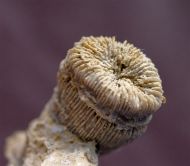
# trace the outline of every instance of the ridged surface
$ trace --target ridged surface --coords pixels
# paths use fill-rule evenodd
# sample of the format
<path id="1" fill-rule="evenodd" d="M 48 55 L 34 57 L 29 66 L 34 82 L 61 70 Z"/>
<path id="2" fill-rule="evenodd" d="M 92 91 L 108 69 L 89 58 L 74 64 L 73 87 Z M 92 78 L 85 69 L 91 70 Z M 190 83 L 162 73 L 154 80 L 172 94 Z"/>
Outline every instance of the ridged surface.
<path id="1" fill-rule="evenodd" d="M 105 149 L 114 148 L 125 142 L 128 142 L 132 140 L 143 133 L 151 119 L 153 113 L 158 110 L 158 109 L 165 100 L 162 89 L 161 82 L 158 72 L 151 60 L 145 56 L 142 52 L 131 44 L 126 42 L 122 43 L 115 41 L 115 38 L 103 37 L 84 37 L 71 49 L 68 52 L 67 56 L 63 62 L 62 60 L 58 74 L 57 99 L 57 116 L 61 123 L 65 124 L 70 130 L 84 140 L 96 140 L 99 144 L 101 149 Z"/>

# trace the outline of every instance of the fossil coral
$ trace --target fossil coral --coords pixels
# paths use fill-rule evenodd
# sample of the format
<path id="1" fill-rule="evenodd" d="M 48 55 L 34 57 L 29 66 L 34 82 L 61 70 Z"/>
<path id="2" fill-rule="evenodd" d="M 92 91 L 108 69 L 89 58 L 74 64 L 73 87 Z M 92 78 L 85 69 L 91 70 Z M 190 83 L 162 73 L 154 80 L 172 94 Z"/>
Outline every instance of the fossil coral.
<path id="1" fill-rule="evenodd" d="M 58 82 L 54 92 L 54 94 L 50 101 L 51 105 L 44 110 L 50 113 L 47 115 L 55 119 L 54 123 L 61 126 L 65 127 L 76 136 L 85 142 L 93 141 L 98 145 L 100 153 L 104 153 L 121 145 L 130 142 L 145 132 L 146 128 L 152 117 L 153 113 L 157 111 L 165 100 L 159 75 L 157 70 L 152 62 L 142 51 L 126 41 L 122 43 L 116 41 L 114 37 L 94 37 L 83 37 L 79 42 L 75 43 L 74 47 L 68 51 L 66 58 L 61 62 L 57 77 Z M 30 135 L 33 131 L 28 130 L 28 135 Z M 37 146 L 32 148 L 38 151 Z M 41 130 L 36 128 L 35 132 Z M 43 154 L 41 158 L 45 159 Z M 45 137 L 49 137 L 47 133 Z"/>
<path id="2" fill-rule="evenodd" d="M 66 59 L 61 63 L 58 75 L 58 91 L 57 95 L 58 115 L 59 120 L 65 125 L 74 133 L 84 140 L 96 140 L 100 146 L 100 150 L 102 150 L 116 147 L 121 144 L 132 140 L 144 132 L 154 112 L 159 108 L 164 100 L 160 77 L 159 76 L 157 70 L 151 60 L 145 56 L 142 52 L 131 44 L 126 42 L 122 43 L 115 41 L 115 38 L 103 37 L 85 37 L 75 44 L 75 47 L 69 50 Z"/>

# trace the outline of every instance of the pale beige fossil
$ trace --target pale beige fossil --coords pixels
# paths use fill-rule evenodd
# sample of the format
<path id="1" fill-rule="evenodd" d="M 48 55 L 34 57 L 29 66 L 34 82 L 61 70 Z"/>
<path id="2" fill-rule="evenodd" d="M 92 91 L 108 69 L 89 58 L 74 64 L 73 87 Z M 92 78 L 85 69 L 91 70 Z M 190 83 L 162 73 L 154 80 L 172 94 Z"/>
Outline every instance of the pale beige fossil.
<path id="1" fill-rule="evenodd" d="M 152 62 L 142 51 L 126 41 L 122 43 L 116 41 L 114 37 L 89 37 L 83 37 L 79 42 L 75 43 L 74 47 L 68 51 L 66 58 L 61 62 L 57 77 L 58 82 L 52 97 L 46 106 L 40 117 L 33 121 L 26 132 L 18 132 L 7 140 L 7 144 L 6 155 L 9 160 L 9 165 L 19 166 L 40 165 L 44 166 L 53 165 L 98 165 L 98 157 L 97 153 L 101 154 L 109 151 L 133 140 L 145 132 L 154 112 L 156 112 L 165 101 L 162 88 L 161 80 L 157 70 Z"/>

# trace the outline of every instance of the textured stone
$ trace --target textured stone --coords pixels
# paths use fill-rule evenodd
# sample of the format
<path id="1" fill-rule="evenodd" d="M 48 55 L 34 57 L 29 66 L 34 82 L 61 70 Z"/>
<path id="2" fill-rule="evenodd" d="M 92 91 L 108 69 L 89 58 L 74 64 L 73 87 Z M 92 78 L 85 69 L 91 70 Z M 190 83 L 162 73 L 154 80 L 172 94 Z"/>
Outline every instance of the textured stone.
<path id="1" fill-rule="evenodd" d="M 18 132 L 7 140 L 6 157 L 8 158 L 10 166 L 46 166 L 51 165 L 58 166 L 62 165 L 75 166 L 79 165 L 86 166 L 94 166 L 98 164 L 98 157 L 96 152 L 104 153 L 120 146 L 125 143 L 128 143 L 144 133 L 153 115 L 161 106 L 165 101 L 163 94 L 162 83 L 156 67 L 152 62 L 142 51 L 126 41 L 122 43 L 115 40 L 114 37 L 89 37 L 83 37 L 79 42 L 75 43 L 74 47 L 68 51 L 66 58 L 61 62 L 57 77 L 57 85 L 54 90 L 53 96 L 47 104 L 40 117 L 31 122 L 27 131 Z"/>
<path id="2" fill-rule="evenodd" d="M 42 113 L 40 117 L 32 121 L 27 131 L 17 132 L 7 139 L 6 156 L 9 160 L 9 166 L 53 166 L 94 166 L 98 165 L 98 159 L 97 155 L 95 151 L 95 142 L 84 142 L 80 140 L 77 136 L 72 134 L 66 127 L 58 123 L 54 116 L 50 111 L 53 109 L 52 104 L 53 98 L 47 105 Z"/>

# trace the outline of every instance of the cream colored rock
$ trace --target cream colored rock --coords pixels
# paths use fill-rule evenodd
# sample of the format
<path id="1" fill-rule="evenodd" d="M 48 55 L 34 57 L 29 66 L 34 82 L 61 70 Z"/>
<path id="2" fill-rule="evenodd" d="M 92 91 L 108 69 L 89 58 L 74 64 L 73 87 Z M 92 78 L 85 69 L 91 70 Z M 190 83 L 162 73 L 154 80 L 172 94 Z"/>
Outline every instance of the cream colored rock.
<path id="1" fill-rule="evenodd" d="M 57 122 L 52 113 L 49 111 L 53 109 L 53 98 L 45 108 L 40 117 L 36 119 L 29 125 L 29 129 L 25 132 L 16 132 L 13 136 L 8 138 L 7 141 L 6 152 L 6 156 L 9 160 L 9 166 L 98 166 L 98 157 L 95 151 L 95 142 L 84 142 L 67 130 L 67 128 Z"/>
<path id="2" fill-rule="evenodd" d="M 78 150 L 80 151 L 76 150 L 75 152 L 70 152 L 72 153 L 65 152 L 65 150 L 61 151 L 55 151 L 48 155 L 41 165 L 42 166 L 64 166 L 92 166 L 96 165 L 96 161 L 95 163 L 92 163 L 87 156 L 85 152 L 83 149 Z"/>

